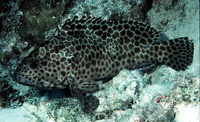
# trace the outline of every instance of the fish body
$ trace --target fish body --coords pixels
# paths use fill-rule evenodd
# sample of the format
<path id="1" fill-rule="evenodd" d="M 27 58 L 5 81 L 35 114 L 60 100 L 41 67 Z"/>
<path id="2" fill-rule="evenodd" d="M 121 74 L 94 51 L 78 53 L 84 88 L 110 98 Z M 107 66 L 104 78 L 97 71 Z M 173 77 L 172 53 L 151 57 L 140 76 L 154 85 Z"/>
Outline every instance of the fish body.
<path id="1" fill-rule="evenodd" d="M 93 93 L 99 90 L 99 86 L 97 81 L 111 78 L 118 74 L 121 69 L 135 69 L 151 65 L 157 63 L 161 63 L 178 71 L 182 70 L 186 70 L 193 60 L 193 43 L 186 37 L 182 37 L 169 40 L 163 39 L 160 32 L 146 24 L 133 20 L 106 20 L 96 17 L 86 16 L 80 17 L 76 16 L 72 19 L 68 19 L 62 26 L 58 25 L 57 34 L 50 40 L 46 41 L 39 45 L 26 57 L 23 60 L 16 70 L 14 80 L 21 84 L 43 88 L 57 88 L 61 89 L 69 86 L 72 93 L 76 98 L 80 100 L 84 111 L 89 112 L 93 111 L 99 106 L 99 99 L 91 95 Z"/>

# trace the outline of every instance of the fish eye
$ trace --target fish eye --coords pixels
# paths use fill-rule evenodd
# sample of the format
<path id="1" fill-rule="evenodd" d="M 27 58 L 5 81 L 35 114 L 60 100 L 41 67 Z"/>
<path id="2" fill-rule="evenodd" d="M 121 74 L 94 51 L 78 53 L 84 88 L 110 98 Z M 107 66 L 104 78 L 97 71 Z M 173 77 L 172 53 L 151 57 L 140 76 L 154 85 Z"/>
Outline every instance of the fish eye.
<path id="1" fill-rule="evenodd" d="M 38 63 L 35 59 L 34 61 L 32 61 L 29 65 L 31 69 L 34 69 L 38 67 Z"/>

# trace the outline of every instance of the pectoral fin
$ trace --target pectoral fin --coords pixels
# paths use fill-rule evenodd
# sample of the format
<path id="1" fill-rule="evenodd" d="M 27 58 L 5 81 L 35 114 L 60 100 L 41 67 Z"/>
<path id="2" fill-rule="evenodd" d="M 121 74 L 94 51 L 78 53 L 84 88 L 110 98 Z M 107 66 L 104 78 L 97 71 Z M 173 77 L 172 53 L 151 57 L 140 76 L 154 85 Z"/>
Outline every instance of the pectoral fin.
<path id="1" fill-rule="evenodd" d="M 86 81 L 80 84 L 79 83 L 77 88 L 84 92 L 89 93 L 93 93 L 99 90 L 99 84 L 95 81 L 89 80 L 91 81 Z"/>

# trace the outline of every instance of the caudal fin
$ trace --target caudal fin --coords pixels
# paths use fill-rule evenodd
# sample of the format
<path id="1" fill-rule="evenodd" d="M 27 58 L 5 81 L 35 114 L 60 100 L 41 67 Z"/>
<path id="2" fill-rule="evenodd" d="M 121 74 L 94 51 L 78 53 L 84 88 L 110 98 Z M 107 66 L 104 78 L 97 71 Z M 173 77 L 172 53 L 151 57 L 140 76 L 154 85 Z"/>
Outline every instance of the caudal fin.
<path id="1" fill-rule="evenodd" d="M 158 43 L 155 45 L 154 50 L 158 50 L 156 54 L 157 54 L 158 61 L 178 71 L 183 70 L 183 71 L 187 69 L 187 66 L 191 65 L 193 60 L 194 44 L 187 38 L 189 37 L 182 37 L 180 38 L 176 38 L 171 40 Z"/>

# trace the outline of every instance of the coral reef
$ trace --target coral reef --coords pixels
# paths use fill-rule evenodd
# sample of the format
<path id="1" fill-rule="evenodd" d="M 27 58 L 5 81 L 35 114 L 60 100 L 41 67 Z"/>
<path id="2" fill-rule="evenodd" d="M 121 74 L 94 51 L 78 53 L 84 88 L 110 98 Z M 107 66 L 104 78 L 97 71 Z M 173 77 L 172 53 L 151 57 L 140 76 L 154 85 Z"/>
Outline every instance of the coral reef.
<path id="1" fill-rule="evenodd" d="M 51 2 L 40 0 L 35 0 L 31 1 L 25 0 L 22 2 L 20 2 L 20 10 L 22 11 L 23 15 L 23 23 L 21 27 L 20 25 L 19 32 L 19 36 L 20 36 L 22 40 L 26 41 L 34 45 L 34 44 L 38 44 L 42 42 L 45 37 L 45 32 L 51 29 L 54 29 L 56 26 L 59 20 L 60 15 L 62 14 L 65 9 L 65 3 L 62 2 L 64 1 L 59 0 L 55 2 L 54 0 L 50 1 Z"/>
<path id="2" fill-rule="evenodd" d="M 100 0 L 96 1 L 90 0 L 80 1 L 68 0 L 64 2 L 60 0 L 48 2 L 43 0 L 35 0 L 31 2 L 27 0 L 6 1 L 4 0 L 0 4 L 0 38 L 0 106 L 0 115 L 1 121 L 90 121 L 168 121 L 183 121 L 182 116 L 186 117 L 186 120 L 198 121 L 199 117 L 199 64 L 199 30 L 199 16 L 194 16 L 199 14 L 199 6 L 198 1 L 194 1 L 186 0 L 182 1 L 176 0 L 153 0 L 152 8 L 148 12 L 145 21 L 154 27 L 162 30 L 170 39 L 176 37 L 187 36 L 194 42 L 195 48 L 193 64 L 186 71 L 177 72 L 165 66 L 158 67 L 155 71 L 148 74 L 137 70 L 132 71 L 126 70 L 122 70 L 118 75 L 108 82 L 101 85 L 105 88 L 94 94 L 100 98 L 100 105 L 94 113 L 88 114 L 82 112 L 80 106 L 79 101 L 71 97 L 67 90 L 53 90 L 39 89 L 21 85 L 12 80 L 13 72 L 23 57 L 30 53 L 38 43 L 51 37 L 57 25 L 64 22 L 68 17 L 78 14 L 81 16 L 85 14 L 107 18 L 116 18 L 135 19 L 143 21 L 141 10 L 145 4 L 145 0 Z M 186 111 L 188 111 L 196 113 L 192 115 Z"/>

